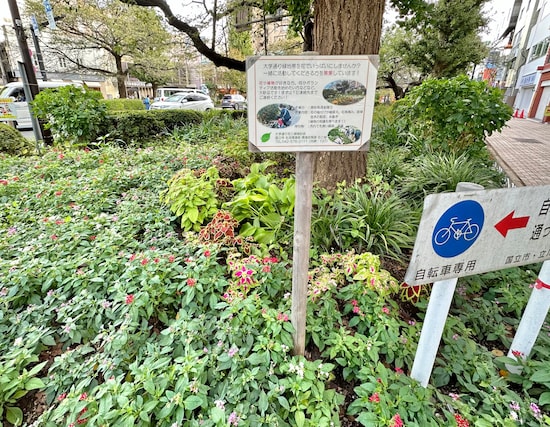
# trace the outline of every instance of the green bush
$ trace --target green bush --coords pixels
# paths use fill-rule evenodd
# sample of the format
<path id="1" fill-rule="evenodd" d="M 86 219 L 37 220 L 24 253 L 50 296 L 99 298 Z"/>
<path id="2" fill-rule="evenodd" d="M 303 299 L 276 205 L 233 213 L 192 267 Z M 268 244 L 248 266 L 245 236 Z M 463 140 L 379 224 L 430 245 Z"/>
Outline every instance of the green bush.
<path id="1" fill-rule="evenodd" d="M 31 104 L 33 111 L 37 118 L 46 121 L 45 128 L 51 129 L 55 141 L 60 143 L 85 144 L 96 139 L 100 132 L 105 117 L 106 105 L 100 102 L 101 93 L 76 86 L 69 85 L 53 89 L 47 89 L 39 93 Z"/>
<path id="2" fill-rule="evenodd" d="M 101 100 L 106 106 L 108 112 L 119 111 L 126 111 L 133 110 L 131 111 L 140 110 L 145 110 L 145 107 L 142 101 L 138 99 L 111 99 L 107 100 Z"/>
<path id="3" fill-rule="evenodd" d="M 146 141 L 159 135 L 171 132 L 177 127 L 192 123 L 197 124 L 203 120 L 203 113 L 189 110 L 156 110 L 144 111 L 127 111 L 113 112 L 106 117 L 101 136 L 108 140 L 116 140 L 128 143 L 139 141 Z"/>
<path id="4" fill-rule="evenodd" d="M 0 122 L 0 153 L 8 154 L 14 156 L 21 155 L 25 155 L 31 153 L 33 149 L 33 144 L 28 140 L 21 135 L 19 131 L 8 125 Z"/>
<path id="5" fill-rule="evenodd" d="M 382 254 L 395 259 L 402 259 L 404 251 L 412 247 L 415 227 L 418 223 L 418 215 L 407 206 L 407 202 L 392 192 L 387 184 L 382 183 L 381 177 L 373 177 L 370 182 L 364 183 L 358 182 L 347 188 L 341 188 L 334 194 L 330 195 L 325 192 L 316 194 L 312 216 L 311 242 L 313 247 L 320 252 L 344 251 L 353 250 L 359 252 L 368 251 L 374 253 Z"/>
<path id="6" fill-rule="evenodd" d="M 408 164 L 407 171 L 399 186 L 405 196 L 421 202 L 425 196 L 431 193 L 453 192 L 459 182 L 471 182 L 479 184 L 486 188 L 501 188 L 504 181 L 504 175 L 479 158 L 469 156 L 465 153 L 460 155 L 452 154 L 431 154 L 416 158 L 415 162 Z"/>
<path id="7" fill-rule="evenodd" d="M 427 79 L 419 86 L 411 90 L 404 99 L 397 102 L 396 117 L 405 119 L 413 133 L 429 143 L 433 148 L 442 149 L 448 152 L 460 152 L 468 149 L 477 151 L 485 147 L 484 138 L 494 132 L 500 130 L 511 117 L 512 109 L 502 101 L 501 93 L 498 89 L 489 87 L 484 81 L 472 81 L 466 76 L 459 76 L 452 79 Z"/>

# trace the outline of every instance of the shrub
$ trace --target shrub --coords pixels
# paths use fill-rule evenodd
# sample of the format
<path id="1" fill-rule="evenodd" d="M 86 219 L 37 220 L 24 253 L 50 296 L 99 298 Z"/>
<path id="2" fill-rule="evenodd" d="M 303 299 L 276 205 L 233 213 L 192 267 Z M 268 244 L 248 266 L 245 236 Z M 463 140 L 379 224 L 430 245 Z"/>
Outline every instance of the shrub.
<path id="1" fill-rule="evenodd" d="M 99 134 L 105 117 L 106 105 L 100 102 L 101 93 L 83 88 L 68 85 L 54 89 L 47 89 L 39 93 L 31 104 L 33 111 L 37 118 L 47 121 L 45 127 L 51 129 L 54 138 L 58 143 L 85 144 L 95 139 Z"/>
<path id="2" fill-rule="evenodd" d="M 396 113 L 397 118 L 405 118 L 413 133 L 428 139 L 433 147 L 449 151 L 459 152 L 468 149 L 478 150 L 484 148 L 484 138 L 493 132 L 500 130 L 511 117 L 512 109 L 502 101 L 501 93 L 498 89 L 489 87 L 484 81 L 473 81 L 464 75 L 449 79 L 427 79 L 419 86 L 411 90 L 406 97 L 398 102 Z"/>
<path id="3" fill-rule="evenodd" d="M 359 252 L 366 251 L 380 254 L 397 259 L 401 259 L 405 249 L 412 248 L 415 226 L 418 222 L 418 217 L 397 194 L 392 193 L 389 186 L 381 182 L 381 177 L 376 177 L 369 182 L 363 184 L 359 181 L 347 188 L 341 188 L 333 195 L 322 193 L 316 195 L 312 217 L 312 233 L 311 238 L 312 244 L 319 252 L 344 251 L 354 249 Z"/>
<path id="4" fill-rule="evenodd" d="M 106 106 L 108 112 L 117 111 L 142 110 L 145 110 L 145 107 L 142 101 L 138 99 L 111 99 L 107 100 L 101 100 Z"/>
<path id="5" fill-rule="evenodd" d="M 8 125 L 0 122 L 0 153 L 8 154 L 15 156 L 29 154 L 33 149 L 33 145 L 30 141 L 23 137 L 19 131 Z"/>
<path id="6" fill-rule="evenodd" d="M 486 188 L 501 188 L 504 177 L 502 173 L 484 163 L 480 158 L 473 158 L 466 153 L 459 155 L 451 153 L 447 154 L 437 154 L 433 153 L 418 158 L 408 166 L 408 172 L 400 184 L 402 192 L 405 196 L 420 201 L 429 193 L 453 192 L 459 182 L 471 182 L 479 184 Z"/>
<path id="7" fill-rule="evenodd" d="M 109 140 L 121 140 L 127 143 L 134 142 L 142 140 L 146 141 L 160 134 L 167 133 L 179 126 L 183 126 L 190 123 L 200 123 L 203 118 L 203 113 L 189 110 L 151 110 L 149 111 L 120 111 L 114 112 L 108 115 L 105 121 L 102 136 Z"/>

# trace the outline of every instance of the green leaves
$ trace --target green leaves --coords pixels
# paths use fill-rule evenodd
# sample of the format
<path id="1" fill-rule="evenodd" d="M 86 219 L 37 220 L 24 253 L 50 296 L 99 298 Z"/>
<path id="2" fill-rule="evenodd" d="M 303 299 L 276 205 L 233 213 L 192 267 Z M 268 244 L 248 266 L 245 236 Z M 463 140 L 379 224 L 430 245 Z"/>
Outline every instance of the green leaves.
<path id="1" fill-rule="evenodd" d="M 199 231 L 202 225 L 212 218 L 217 210 L 217 199 L 215 189 L 215 183 L 219 176 L 216 168 L 212 167 L 203 173 L 197 176 L 192 170 L 184 169 L 175 174 L 168 182 L 168 188 L 162 191 L 160 197 L 180 219 L 182 230 L 187 231 L 192 230 Z"/>

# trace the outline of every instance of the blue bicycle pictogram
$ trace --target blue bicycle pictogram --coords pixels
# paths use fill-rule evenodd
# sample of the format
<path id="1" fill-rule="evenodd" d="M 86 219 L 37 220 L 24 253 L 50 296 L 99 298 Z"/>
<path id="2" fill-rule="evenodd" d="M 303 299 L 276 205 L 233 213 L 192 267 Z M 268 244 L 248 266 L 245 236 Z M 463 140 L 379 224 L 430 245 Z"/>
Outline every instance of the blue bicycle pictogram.
<path id="1" fill-rule="evenodd" d="M 449 227 L 440 229 L 433 238 L 436 245 L 443 245 L 448 242 L 451 236 L 456 240 L 463 238 L 467 241 L 470 241 L 476 238 L 481 228 L 476 224 L 472 224 L 472 218 L 463 221 L 459 221 L 457 216 L 450 219 L 451 222 Z"/>
<path id="2" fill-rule="evenodd" d="M 484 224 L 484 212 L 482 207 L 478 202 L 471 200 L 467 200 L 455 204 L 448 209 L 439 219 L 434 229 L 432 236 L 432 246 L 434 250 L 439 256 L 447 258 L 453 257 L 459 255 L 467 250 L 472 246 L 479 236 Z"/>

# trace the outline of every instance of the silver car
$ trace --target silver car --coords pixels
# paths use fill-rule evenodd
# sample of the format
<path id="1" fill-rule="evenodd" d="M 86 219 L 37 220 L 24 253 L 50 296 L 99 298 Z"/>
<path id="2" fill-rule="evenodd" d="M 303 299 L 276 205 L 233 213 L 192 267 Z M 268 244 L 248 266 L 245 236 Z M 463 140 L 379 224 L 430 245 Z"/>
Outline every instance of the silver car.
<path id="1" fill-rule="evenodd" d="M 237 94 L 228 94 L 223 96 L 221 103 L 221 106 L 223 109 L 230 108 L 237 110 L 243 110 L 247 109 L 247 102 L 245 97 L 241 95 Z"/>
<path id="2" fill-rule="evenodd" d="M 209 96 L 202 93 L 183 93 L 170 96 L 164 101 L 155 102 L 151 105 L 151 109 L 185 109 L 201 111 L 207 111 L 215 108 L 212 100 Z"/>

